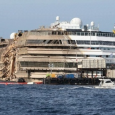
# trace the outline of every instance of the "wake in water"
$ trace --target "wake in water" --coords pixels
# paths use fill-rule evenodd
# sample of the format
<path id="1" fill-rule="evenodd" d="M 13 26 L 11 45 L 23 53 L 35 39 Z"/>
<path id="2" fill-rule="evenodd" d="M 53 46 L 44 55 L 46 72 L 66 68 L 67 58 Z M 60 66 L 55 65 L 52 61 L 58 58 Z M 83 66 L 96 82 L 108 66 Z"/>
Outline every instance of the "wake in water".
<path id="1" fill-rule="evenodd" d="M 81 89 L 85 88 L 88 89 L 92 89 L 94 87 L 90 86 L 75 86 L 73 87 L 63 87 L 59 88 L 59 90 L 70 89 Z"/>
<path id="2" fill-rule="evenodd" d="M 77 89 L 115 89 L 115 87 L 99 87 L 95 88 L 95 86 L 76 86 L 72 87 L 63 87 L 59 88 L 59 90 L 72 89 L 70 90 L 74 89 L 72 90 Z"/>

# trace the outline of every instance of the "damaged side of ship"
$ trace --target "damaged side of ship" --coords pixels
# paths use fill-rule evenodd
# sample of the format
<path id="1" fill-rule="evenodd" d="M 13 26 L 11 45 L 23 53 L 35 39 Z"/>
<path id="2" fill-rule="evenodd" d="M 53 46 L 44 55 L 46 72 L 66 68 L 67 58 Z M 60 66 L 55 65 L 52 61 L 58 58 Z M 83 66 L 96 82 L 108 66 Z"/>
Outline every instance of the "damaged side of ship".
<path id="1" fill-rule="evenodd" d="M 67 31 L 57 30 L 55 30 L 43 28 L 41 29 L 29 31 L 25 31 L 23 32 L 21 31 L 15 34 L 14 35 L 14 39 L 9 43 L 8 41 L 7 46 L 8 47 L 5 47 L 2 54 L 1 55 L 1 76 L 0 76 L 2 80 L 19 81 L 24 81 L 28 82 L 33 81 L 31 82 L 36 82 L 43 79 L 44 78 L 47 76 L 45 75 L 54 73 L 55 75 L 71 73 L 76 73 L 77 69 L 76 55 L 81 53 L 77 48 L 75 41 L 70 39 Z"/>

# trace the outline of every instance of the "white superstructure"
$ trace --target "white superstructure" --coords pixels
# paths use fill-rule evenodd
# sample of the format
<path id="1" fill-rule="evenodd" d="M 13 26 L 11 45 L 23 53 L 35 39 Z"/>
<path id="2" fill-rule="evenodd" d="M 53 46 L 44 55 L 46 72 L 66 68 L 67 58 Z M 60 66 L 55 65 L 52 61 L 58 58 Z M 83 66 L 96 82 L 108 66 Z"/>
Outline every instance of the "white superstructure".
<path id="1" fill-rule="evenodd" d="M 83 30 L 84 32 L 86 27 L 88 29 L 86 30 L 93 31 L 99 31 L 99 28 L 97 27 L 95 27 L 95 23 L 93 21 L 90 23 L 90 27 L 89 28 L 89 24 L 86 24 L 84 28 L 82 29 L 82 28 L 83 24 L 81 19 L 79 18 L 74 18 L 69 22 L 65 21 L 61 22 L 60 21 L 59 22 L 60 18 L 58 15 L 56 18 L 56 22 L 55 22 L 51 24 L 51 28 L 56 28 L 64 30 L 71 29 L 81 29 Z"/>
<path id="2" fill-rule="evenodd" d="M 82 20 L 78 18 L 74 18 L 69 22 L 60 22 L 59 20 L 55 22 L 56 23 L 51 24 L 51 28 L 67 31 L 68 33 L 67 35 L 71 38 L 72 42 L 72 43 L 76 44 L 80 51 L 82 52 L 80 56 L 80 54 L 77 54 L 77 59 L 86 57 L 89 58 L 104 58 L 109 67 L 110 65 L 108 64 L 115 63 L 115 34 L 112 32 L 105 32 L 99 31 L 99 27 L 96 27 L 94 22 L 93 21 L 89 24 L 87 24 L 83 26 Z M 59 17 L 57 18 L 59 19 Z"/>
<path id="3" fill-rule="evenodd" d="M 59 22 L 59 17 L 57 15 L 56 19 L 56 22 L 51 24 L 51 28 L 55 28 L 53 27 L 59 28 L 63 30 L 70 29 L 81 29 L 82 25 L 82 23 L 81 19 L 77 18 L 73 18 L 70 22 L 63 21 L 65 22 Z"/>

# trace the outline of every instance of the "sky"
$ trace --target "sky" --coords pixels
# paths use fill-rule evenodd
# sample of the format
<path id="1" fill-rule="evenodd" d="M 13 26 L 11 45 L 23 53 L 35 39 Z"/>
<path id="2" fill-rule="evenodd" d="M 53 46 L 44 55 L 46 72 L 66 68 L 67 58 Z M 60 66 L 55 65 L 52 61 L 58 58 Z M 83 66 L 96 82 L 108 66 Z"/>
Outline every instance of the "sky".
<path id="1" fill-rule="evenodd" d="M 60 21 L 68 21 L 68 23 L 72 19 L 76 17 L 81 19 L 84 25 L 86 24 L 90 24 L 91 21 L 94 21 L 96 26 L 97 25 L 99 24 L 100 31 L 102 31 L 111 32 L 115 24 L 115 0 L 0 0 L 0 37 L 7 38 L 9 38 L 11 33 L 16 32 L 18 32 L 18 30 L 31 30 L 39 28 L 40 26 L 44 26 L 49 27 L 51 23 L 55 22 L 55 18 L 56 16 L 60 16 Z"/>

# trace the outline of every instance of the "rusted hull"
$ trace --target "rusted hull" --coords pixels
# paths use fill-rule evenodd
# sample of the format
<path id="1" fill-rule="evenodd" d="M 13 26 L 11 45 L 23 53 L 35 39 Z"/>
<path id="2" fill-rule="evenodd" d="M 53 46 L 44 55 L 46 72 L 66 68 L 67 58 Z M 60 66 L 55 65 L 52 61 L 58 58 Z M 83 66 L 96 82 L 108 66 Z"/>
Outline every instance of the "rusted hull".
<path id="1" fill-rule="evenodd" d="M 21 82 L 23 83 L 17 82 L 0 82 L 0 84 L 9 85 L 25 85 L 29 83 L 27 82 Z M 43 82 L 34 82 L 36 83 L 32 83 L 35 84 L 43 84 Z"/>

